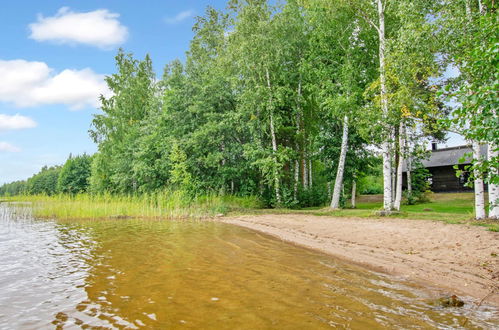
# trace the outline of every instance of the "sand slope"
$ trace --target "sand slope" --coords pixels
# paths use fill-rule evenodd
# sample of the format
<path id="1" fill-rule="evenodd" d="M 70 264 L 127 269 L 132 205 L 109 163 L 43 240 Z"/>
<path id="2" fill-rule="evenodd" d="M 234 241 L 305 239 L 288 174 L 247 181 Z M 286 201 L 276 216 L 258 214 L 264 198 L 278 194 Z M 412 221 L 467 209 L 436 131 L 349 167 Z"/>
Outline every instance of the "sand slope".
<path id="1" fill-rule="evenodd" d="M 250 215 L 220 219 L 225 222 L 257 230 L 296 244 L 319 250 L 341 259 L 379 271 L 401 276 L 425 284 L 440 287 L 449 292 L 481 299 L 487 296 L 486 303 L 499 306 L 499 291 L 489 294 L 499 284 L 499 233 L 488 231 L 484 228 L 475 226 L 446 224 L 442 222 L 432 221 L 396 219 L 366 219 L 329 217 L 293 214 L 274 215 Z"/>

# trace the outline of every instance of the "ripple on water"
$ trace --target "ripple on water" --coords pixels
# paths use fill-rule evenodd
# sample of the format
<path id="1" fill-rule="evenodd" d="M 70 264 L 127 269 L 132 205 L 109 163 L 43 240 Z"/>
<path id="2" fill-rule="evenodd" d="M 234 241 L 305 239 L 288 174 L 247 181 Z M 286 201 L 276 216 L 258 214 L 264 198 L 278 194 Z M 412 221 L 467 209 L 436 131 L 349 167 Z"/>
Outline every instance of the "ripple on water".
<path id="1" fill-rule="evenodd" d="M 64 328 L 98 326 L 110 328 L 171 328 L 179 327 L 223 329 L 291 328 L 310 329 L 337 327 L 378 329 L 393 328 L 455 328 L 466 321 L 469 328 L 491 328 L 499 326 L 496 309 L 488 306 L 473 309 L 471 303 L 460 309 L 438 308 L 428 303 L 431 294 L 414 284 L 345 264 L 322 254 L 297 247 L 249 230 L 223 224 L 191 221 L 141 221 L 137 220 L 62 222 L 33 219 L 28 205 L 9 206 L 0 203 L 0 329 L 24 328 L 29 329 L 60 327 Z"/>

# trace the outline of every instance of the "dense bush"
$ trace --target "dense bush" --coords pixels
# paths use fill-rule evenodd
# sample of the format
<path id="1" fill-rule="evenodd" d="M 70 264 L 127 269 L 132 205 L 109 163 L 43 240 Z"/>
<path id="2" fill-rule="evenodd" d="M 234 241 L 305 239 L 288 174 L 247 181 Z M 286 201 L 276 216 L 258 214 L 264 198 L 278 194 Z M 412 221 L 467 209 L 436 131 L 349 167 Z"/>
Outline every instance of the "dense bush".
<path id="1" fill-rule="evenodd" d="M 427 168 L 420 166 L 411 172 L 411 177 L 412 189 L 411 193 L 404 190 L 405 204 L 409 205 L 413 205 L 421 203 L 426 203 L 430 201 L 430 197 L 431 193 L 430 188 L 430 181 L 431 175 Z"/>
<path id="2" fill-rule="evenodd" d="M 26 189 L 26 181 L 22 180 L 20 181 L 16 181 L 9 183 L 3 184 L 5 185 L 0 186 L 0 196 L 11 196 L 20 195 L 24 193 Z"/>
<path id="3" fill-rule="evenodd" d="M 33 195 L 37 194 L 41 194 L 52 195 L 57 193 L 57 183 L 59 175 L 61 168 L 60 166 L 54 166 L 50 167 L 44 166 L 39 172 L 27 180 L 26 188 L 25 193 Z"/>
<path id="4" fill-rule="evenodd" d="M 376 176 L 370 175 L 372 176 L 367 176 L 360 179 L 358 183 L 358 188 L 357 186 L 358 192 L 362 195 L 367 195 L 382 194 L 383 192 L 383 184 L 382 177 L 380 176 Z"/>
<path id="5" fill-rule="evenodd" d="M 57 192 L 64 193 L 74 194 L 86 192 L 88 190 L 89 182 L 89 178 L 91 174 L 91 169 L 92 157 L 85 154 L 74 157 L 70 156 L 61 169 L 58 177 L 57 186 Z"/>

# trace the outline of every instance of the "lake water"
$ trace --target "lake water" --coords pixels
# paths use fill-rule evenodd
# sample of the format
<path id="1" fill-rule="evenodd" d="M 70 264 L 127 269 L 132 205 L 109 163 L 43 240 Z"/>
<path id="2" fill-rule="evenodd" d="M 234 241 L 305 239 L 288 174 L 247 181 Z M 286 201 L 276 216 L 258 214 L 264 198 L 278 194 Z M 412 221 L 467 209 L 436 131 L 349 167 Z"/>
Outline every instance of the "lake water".
<path id="1" fill-rule="evenodd" d="M 133 220 L 82 221 L 76 222 L 32 219 L 29 206 L 0 204 L 0 329 L 91 328 L 97 327 L 131 329 L 324 329 L 333 327 L 359 329 L 455 328 L 467 321 L 466 328 L 493 328 L 499 326 L 496 310 L 484 305 L 475 310 L 471 303 L 463 308 L 442 308 L 431 305 L 428 292 L 415 285 L 340 262 L 326 255 L 292 245 L 252 231 L 221 223 L 194 221 L 155 221 Z"/>

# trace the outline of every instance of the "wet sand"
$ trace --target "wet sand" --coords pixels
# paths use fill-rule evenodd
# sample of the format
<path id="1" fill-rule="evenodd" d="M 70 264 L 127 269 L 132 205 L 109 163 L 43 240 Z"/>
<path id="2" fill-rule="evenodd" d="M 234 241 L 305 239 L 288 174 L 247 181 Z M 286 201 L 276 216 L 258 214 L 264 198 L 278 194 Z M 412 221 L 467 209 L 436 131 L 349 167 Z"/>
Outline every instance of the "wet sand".
<path id="1" fill-rule="evenodd" d="M 429 286 L 437 287 L 451 294 L 468 296 L 484 303 L 499 306 L 499 292 L 497 288 L 499 281 L 499 233 L 488 231 L 484 227 L 451 224 L 435 221 L 395 219 L 391 218 L 380 219 L 346 218 L 293 214 L 249 215 L 219 219 L 224 222 L 245 227 L 265 233 L 289 242 L 324 252 L 342 260 L 366 267 L 372 270 L 394 275 Z"/>

